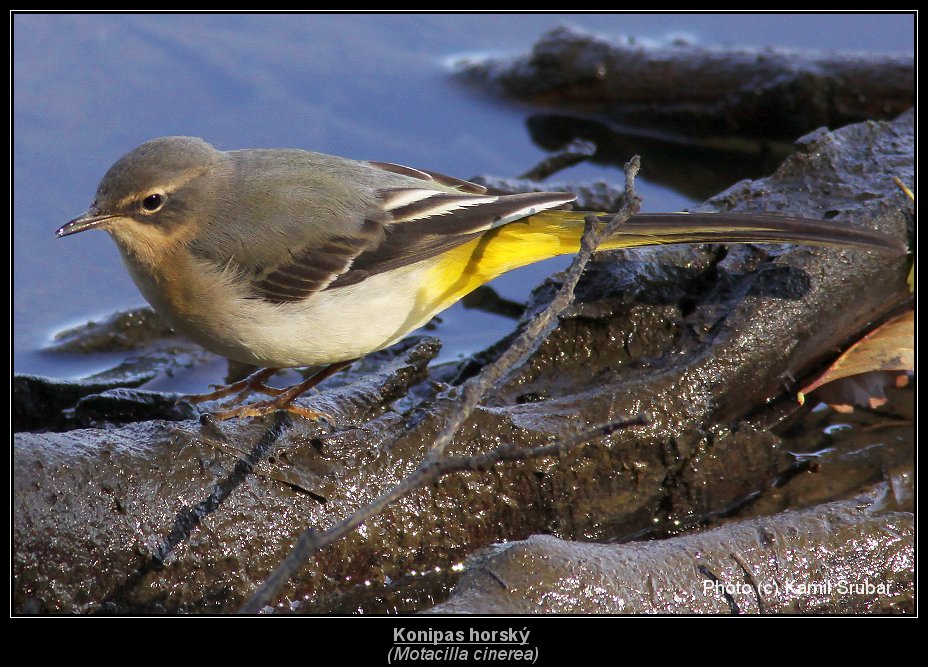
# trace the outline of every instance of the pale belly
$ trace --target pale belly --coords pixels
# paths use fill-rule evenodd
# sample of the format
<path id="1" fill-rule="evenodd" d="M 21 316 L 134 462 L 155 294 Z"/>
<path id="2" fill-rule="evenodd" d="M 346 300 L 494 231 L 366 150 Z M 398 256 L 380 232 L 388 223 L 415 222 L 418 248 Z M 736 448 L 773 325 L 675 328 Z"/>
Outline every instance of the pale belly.
<path id="1" fill-rule="evenodd" d="M 428 321 L 437 309 L 419 305 L 423 277 L 430 268 L 425 262 L 369 277 L 359 284 L 318 292 L 302 302 L 276 304 L 247 296 L 220 272 L 199 272 L 202 277 L 197 284 L 187 286 L 185 302 L 194 306 L 178 307 L 142 273 L 136 270 L 127 261 L 127 268 L 146 299 L 175 329 L 209 350 L 238 361 L 263 367 L 317 366 L 352 360 L 388 346 Z"/>

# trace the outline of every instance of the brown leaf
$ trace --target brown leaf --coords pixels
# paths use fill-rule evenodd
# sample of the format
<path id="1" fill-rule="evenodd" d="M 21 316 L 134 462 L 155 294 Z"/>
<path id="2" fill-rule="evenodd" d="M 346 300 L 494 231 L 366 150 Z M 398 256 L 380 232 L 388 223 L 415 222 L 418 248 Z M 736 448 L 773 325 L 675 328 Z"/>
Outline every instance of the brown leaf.
<path id="1" fill-rule="evenodd" d="M 846 399 L 836 399 L 835 408 L 839 403 L 846 412 L 854 404 L 877 407 L 886 401 L 881 390 L 888 380 L 894 381 L 895 374 L 887 374 L 888 371 L 914 371 L 914 310 L 910 310 L 885 323 L 862 338 L 837 359 L 827 370 L 800 390 L 798 397 L 800 404 L 804 403 L 806 395 L 829 383 L 856 375 L 854 383 L 844 383 L 841 393 Z M 863 378 L 859 376 L 870 373 L 874 375 Z"/>

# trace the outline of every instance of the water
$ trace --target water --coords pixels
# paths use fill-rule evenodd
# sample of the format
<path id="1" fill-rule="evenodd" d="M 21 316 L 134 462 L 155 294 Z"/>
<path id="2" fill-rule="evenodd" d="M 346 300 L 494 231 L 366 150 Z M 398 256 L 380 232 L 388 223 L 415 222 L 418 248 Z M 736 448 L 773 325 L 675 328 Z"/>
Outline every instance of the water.
<path id="1" fill-rule="evenodd" d="M 13 21 L 13 356 L 15 372 L 74 378 L 111 365 L 112 360 L 98 356 L 71 358 L 41 353 L 55 331 L 145 303 L 120 263 L 115 246 L 106 234 L 92 232 L 56 241 L 52 231 L 88 207 L 100 177 L 118 156 L 149 138 L 173 134 L 200 135 L 221 149 L 256 147 L 300 147 L 352 157 L 410 164 L 467 178 L 477 174 L 512 176 L 537 163 L 545 154 L 531 143 L 524 124 L 530 110 L 479 96 L 449 79 L 448 63 L 456 54 L 523 54 L 545 30 L 567 23 L 603 34 L 663 42 L 681 36 L 700 44 L 914 53 L 914 19 L 908 15 L 716 15 L 712 14 L 598 15 L 514 14 L 422 15 L 40 15 L 18 14 Z M 457 306 L 445 312 L 437 333 L 445 342 L 444 359 L 481 349 L 511 330 L 511 320 Z M 547 275 L 568 263 L 564 257 L 518 271 L 493 283 L 502 296 L 519 301 Z M 646 210 L 675 210 L 692 203 L 681 195 L 641 181 Z M 617 169 L 582 165 L 564 175 L 573 178 L 622 178 Z"/>

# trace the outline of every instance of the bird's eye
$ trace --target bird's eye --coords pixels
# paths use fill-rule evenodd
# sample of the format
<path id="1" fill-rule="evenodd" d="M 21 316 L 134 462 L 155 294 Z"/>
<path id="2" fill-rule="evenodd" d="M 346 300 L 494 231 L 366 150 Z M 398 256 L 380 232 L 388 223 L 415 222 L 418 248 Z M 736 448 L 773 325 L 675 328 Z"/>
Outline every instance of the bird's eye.
<path id="1" fill-rule="evenodd" d="M 159 193 L 154 193 L 149 195 L 142 200 L 142 209 L 149 214 L 157 211 L 164 205 L 164 196 Z"/>

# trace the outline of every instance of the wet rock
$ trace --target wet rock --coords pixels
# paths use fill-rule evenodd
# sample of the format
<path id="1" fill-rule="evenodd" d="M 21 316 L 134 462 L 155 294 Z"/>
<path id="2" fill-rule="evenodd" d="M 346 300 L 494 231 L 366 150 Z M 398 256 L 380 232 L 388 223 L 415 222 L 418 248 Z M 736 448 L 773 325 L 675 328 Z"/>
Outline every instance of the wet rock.
<path id="1" fill-rule="evenodd" d="M 912 613 L 915 609 L 914 562 L 914 516 L 905 512 L 874 513 L 866 499 L 828 504 L 739 523 L 698 534 L 623 545 L 570 542 L 539 534 L 523 541 L 497 546 L 471 561 L 449 600 L 427 611 L 433 614 L 511 615 L 549 613 L 618 614 L 795 614 L 799 613 L 876 614 Z"/>
<path id="2" fill-rule="evenodd" d="M 346 451 L 335 441 L 327 439 L 325 425 L 278 415 L 226 424 L 197 419 L 178 422 L 146 421 L 99 429 L 74 430 L 66 432 L 18 434 L 14 446 L 14 528 L 17 557 L 15 607 L 19 613 L 146 613 L 230 611 L 248 595 L 255 579 L 266 575 L 286 553 L 288 538 L 309 522 L 325 522 L 331 510 L 342 511 L 380 486 L 381 467 L 367 469 L 371 479 L 345 483 L 377 454 L 374 438 L 355 451 Z M 333 407 L 330 401 L 338 395 L 338 420 L 378 425 L 377 415 L 424 377 L 426 365 L 438 350 L 435 339 L 411 339 L 381 354 L 377 371 L 354 381 L 345 380 L 312 405 L 318 409 Z M 361 572 L 371 569 L 369 560 L 354 565 Z"/>
<path id="3" fill-rule="evenodd" d="M 146 307 L 118 313 L 101 322 L 92 322 L 61 332 L 55 336 L 55 341 L 49 349 L 56 352 L 85 353 L 140 349 L 167 338 L 178 339 L 177 335 L 151 308 Z"/>
<path id="4" fill-rule="evenodd" d="M 675 134 L 681 137 L 714 137 L 788 141 L 822 126 L 834 128 L 871 119 L 891 119 L 914 105 L 914 58 L 910 55 L 885 55 L 846 53 L 811 53 L 740 48 L 707 48 L 679 41 L 661 46 L 649 46 L 629 40 L 612 41 L 570 28 L 557 28 L 542 37 L 529 54 L 513 59 L 466 60 L 459 63 L 458 75 L 461 80 L 521 101 L 587 115 L 592 114 L 623 125 Z"/>
<path id="5" fill-rule="evenodd" d="M 123 387 L 139 386 L 154 377 L 154 374 L 137 376 L 129 379 L 122 377 L 108 381 L 64 381 L 32 375 L 14 375 L 13 380 L 12 407 L 12 422 L 14 432 L 24 431 L 57 430 L 74 427 L 72 419 L 66 412 L 85 397 Z"/>
<path id="6" fill-rule="evenodd" d="M 528 54 L 512 58 L 461 59 L 456 74 L 462 82 L 541 109 L 526 122 L 534 143 L 547 151 L 557 151 L 579 139 L 596 145 L 592 162 L 619 167 L 636 153 L 645 157 L 641 176 L 701 201 L 740 178 L 760 178 L 771 173 L 792 150 L 793 139 L 823 126 L 833 128 L 873 119 L 890 120 L 914 105 L 914 57 L 910 54 L 888 55 L 737 48 L 706 48 L 679 40 L 663 45 L 647 45 L 630 39 L 613 40 L 567 27 L 554 29 L 540 39 Z"/>

